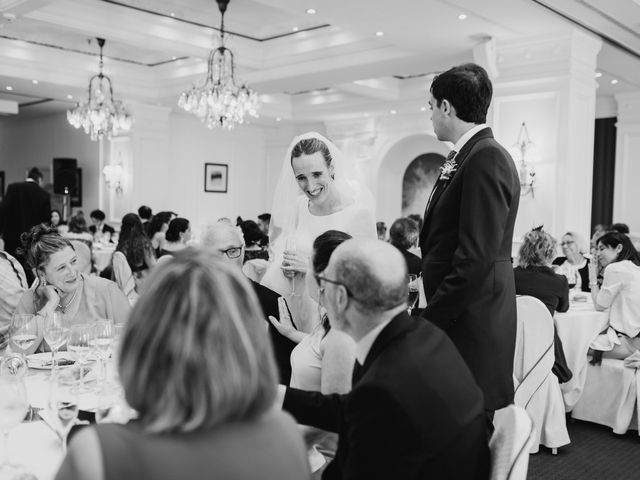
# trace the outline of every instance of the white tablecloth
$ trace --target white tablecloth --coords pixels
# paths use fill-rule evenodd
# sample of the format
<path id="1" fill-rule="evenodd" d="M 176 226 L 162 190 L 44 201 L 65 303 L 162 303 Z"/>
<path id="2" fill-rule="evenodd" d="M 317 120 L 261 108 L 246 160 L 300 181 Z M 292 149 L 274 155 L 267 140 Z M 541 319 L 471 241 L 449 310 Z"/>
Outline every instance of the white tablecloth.
<path id="1" fill-rule="evenodd" d="M 115 250 L 115 245 L 94 244 L 92 251 L 92 255 L 95 267 L 99 272 L 103 270 L 111 264 L 111 259 Z"/>
<path id="2" fill-rule="evenodd" d="M 54 478 L 63 459 L 62 449 L 60 441 L 56 434 L 42 421 L 35 422 L 25 422 L 12 429 L 9 436 L 9 458 L 12 463 L 22 466 L 25 470 L 34 474 L 40 480 L 50 480 Z M 1 473 L 0 479 L 4 479 Z"/>
<path id="3" fill-rule="evenodd" d="M 572 302 L 569 310 L 564 313 L 556 313 L 554 319 L 558 334 L 562 342 L 567 364 L 573 374 L 572 380 L 561 385 L 566 411 L 571 411 L 579 399 L 582 392 L 586 378 L 588 360 L 587 355 L 589 347 L 601 331 L 605 329 L 608 324 L 609 311 L 597 312 L 589 298 L 587 302 Z"/>

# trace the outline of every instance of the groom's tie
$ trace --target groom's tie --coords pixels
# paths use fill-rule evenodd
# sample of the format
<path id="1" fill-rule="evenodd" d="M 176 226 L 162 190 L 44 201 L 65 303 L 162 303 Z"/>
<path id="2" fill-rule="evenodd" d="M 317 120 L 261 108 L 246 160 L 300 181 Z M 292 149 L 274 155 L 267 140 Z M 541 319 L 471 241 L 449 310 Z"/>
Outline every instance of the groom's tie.
<path id="1" fill-rule="evenodd" d="M 429 197 L 425 211 L 425 216 L 426 218 L 426 213 L 428 210 L 433 196 L 439 184 L 438 182 L 439 178 L 438 176 L 438 179 L 435 184 L 433 188 Z M 447 156 L 445 162 L 452 160 L 457 154 L 458 152 L 454 150 L 451 150 Z"/>
<path id="2" fill-rule="evenodd" d="M 354 365 L 352 377 L 352 386 L 356 384 L 360 377 L 362 366 L 359 362 L 359 361 L 356 360 Z"/>

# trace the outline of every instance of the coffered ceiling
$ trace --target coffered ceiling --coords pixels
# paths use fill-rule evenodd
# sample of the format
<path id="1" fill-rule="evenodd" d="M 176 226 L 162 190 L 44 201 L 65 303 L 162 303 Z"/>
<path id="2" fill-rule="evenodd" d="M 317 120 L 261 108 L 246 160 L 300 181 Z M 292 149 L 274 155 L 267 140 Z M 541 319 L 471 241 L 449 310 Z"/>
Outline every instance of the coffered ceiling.
<path id="1" fill-rule="evenodd" d="M 277 118 L 313 121 L 417 108 L 429 76 L 454 64 L 473 59 L 472 48 L 490 36 L 502 45 L 518 38 L 558 33 L 577 25 L 602 37 L 606 41 L 597 62 L 604 75 L 599 78 L 599 96 L 609 96 L 618 92 L 640 90 L 640 3 L 636 0 L 316 0 L 231 0 L 225 18 L 225 28 L 231 33 L 226 44 L 234 51 L 238 64 L 237 75 L 261 93 L 264 101 L 259 122 L 274 122 Z M 21 115 L 38 115 L 64 110 L 85 97 L 89 77 L 98 71 L 96 36 L 105 38 L 105 70 L 113 79 L 116 96 L 127 101 L 175 106 L 178 95 L 205 74 L 207 53 L 217 42 L 220 15 L 215 0 L 0 0 L 0 99 L 18 101 Z"/>

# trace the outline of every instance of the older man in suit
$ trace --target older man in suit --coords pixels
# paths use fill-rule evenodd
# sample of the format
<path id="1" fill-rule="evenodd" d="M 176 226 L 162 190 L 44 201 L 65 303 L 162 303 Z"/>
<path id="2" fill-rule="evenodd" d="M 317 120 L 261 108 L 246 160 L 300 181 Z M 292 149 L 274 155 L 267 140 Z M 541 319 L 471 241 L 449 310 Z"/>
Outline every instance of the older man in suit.
<path id="1" fill-rule="evenodd" d="M 393 246 L 378 240 L 355 239 L 346 241 L 335 250 L 324 273 L 316 276 L 332 327 L 345 332 L 356 341 L 356 363 L 351 393 L 330 395 L 287 388 L 284 394 L 283 405 L 300 423 L 340 433 L 336 456 L 323 473 L 322 479 L 486 479 L 489 471 L 489 455 L 481 392 L 467 367 L 452 343 L 442 331 L 422 319 L 411 317 L 406 312 L 407 286 L 407 269 L 401 253 Z"/>
<path id="2" fill-rule="evenodd" d="M 520 193 L 520 184 L 513 160 L 502 146 L 494 139 L 491 129 L 485 124 L 487 111 L 492 98 L 492 86 L 485 70 L 476 64 L 465 64 L 451 69 L 437 76 L 432 83 L 429 103 L 434 130 L 439 140 L 452 142 L 454 146 L 443 166 L 426 208 L 420 240 L 423 261 L 422 270 L 427 306 L 422 315 L 444 330 L 459 350 L 484 393 L 486 410 L 490 419 L 494 411 L 512 403 L 514 392 L 512 375 L 516 328 L 515 288 L 511 259 L 512 238 Z"/>
<path id="3" fill-rule="evenodd" d="M 10 184 L 7 188 L 4 200 L 0 206 L 0 233 L 2 233 L 5 244 L 5 251 L 12 255 L 16 256 L 16 250 L 20 245 L 20 235 L 35 225 L 42 223 L 49 223 L 51 218 L 50 194 L 41 188 L 43 176 L 39 169 L 33 167 L 28 173 L 26 181 Z"/>

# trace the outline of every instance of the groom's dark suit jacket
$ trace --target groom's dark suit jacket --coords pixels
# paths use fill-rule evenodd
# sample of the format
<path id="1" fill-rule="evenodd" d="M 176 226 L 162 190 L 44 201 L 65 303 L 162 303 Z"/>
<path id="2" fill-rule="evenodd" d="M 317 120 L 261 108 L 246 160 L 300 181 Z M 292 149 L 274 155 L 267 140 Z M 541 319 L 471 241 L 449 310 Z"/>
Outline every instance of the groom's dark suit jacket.
<path id="1" fill-rule="evenodd" d="M 422 315 L 443 329 L 453 341 L 470 368 L 484 394 L 486 410 L 495 410 L 512 403 L 514 390 L 512 377 L 516 327 L 515 289 L 511 258 L 513 230 L 520 196 L 520 185 L 514 162 L 504 148 L 494 140 L 491 128 L 486 128 L 474 135 L 461 149 L 456 156 L 457 170 L 449 180 L 438 180 L 425 214 L 420 240 L 423 261 L 422 272 L 427 305 Z"/>
<path id="2" fill-rule="evenodd" d="M 394 318 L 381 332 L 375 340 L 363 366 L 355 373 L 352 391 L 344 395 L 328 395 L 288 388 L 286 393 L 283 408 L 291 413 L 301 423 L 340 433 L 336 456 L 323 473 L 322 479 L 402 480 L 407 479 L 487 479 L 489 469 L 489 455 L 482 395 L 469 370 L 451 342 L 442 331 L 428 322 L 402 313 Z"/>

